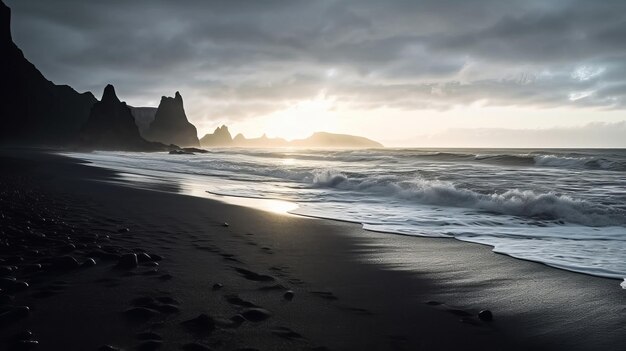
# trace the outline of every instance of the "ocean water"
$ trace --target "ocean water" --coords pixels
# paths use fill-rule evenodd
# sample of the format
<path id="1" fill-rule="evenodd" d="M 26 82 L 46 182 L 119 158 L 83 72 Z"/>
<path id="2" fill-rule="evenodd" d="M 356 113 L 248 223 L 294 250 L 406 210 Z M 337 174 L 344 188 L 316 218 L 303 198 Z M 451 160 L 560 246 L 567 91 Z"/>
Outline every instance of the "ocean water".
<path id="1" fill-rule="evenodd" d="M 388 148 L 367 150 L 221 149 L 211 150 L 208 154 L 185 155 L 170 155 L 166 153 L 143 153 L 97 152 L 86 154 L 69 154 L 115 170 L 163 184 L 177 184 L 175 188 L 188 184 L 212 194 L 242 198 L 283 200 L 295 204 L 290 213 L 360 223 L 368 230 L 415 236 L 446 237 L 493 246 L 496 252 L 586 274 L 622 279 L 626 278 L 626 150 L 593 150 L 397 149 Z"/>

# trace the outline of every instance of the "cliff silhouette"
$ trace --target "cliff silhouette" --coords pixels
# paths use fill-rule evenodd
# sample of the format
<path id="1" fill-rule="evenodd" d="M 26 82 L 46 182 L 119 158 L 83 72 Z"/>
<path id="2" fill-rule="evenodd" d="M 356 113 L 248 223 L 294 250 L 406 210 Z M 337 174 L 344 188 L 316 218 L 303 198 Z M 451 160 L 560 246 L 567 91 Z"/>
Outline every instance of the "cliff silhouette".
<path id="1" fill-rule="evenodd" d="M 92 105 L 98 100 L 89 92 L 79 93 L 67 85 L 57 85 L 46 79 L 40 71 L 24 57 L 23 53 L 12 40 L 11 29 L 11 10 L 0 0 L 0 95 L 3 99 L 0 103 L 0 143 L 11 144 L 52 145 L 67 145 L 74 141 L 82 126 L 87 121 Z"/>
<path id="2" fill-rule="evenodd" d="M 196 147 L 201 146 L 197 136 L 197 131 L 195 126 L 189 122 L 185 113 L 183 103 L 182 96 L 177 91 L 174 98 L 163 96 L 157 109 L 154 119 L 150 124 L 149 128 L 144 133 L 144 137 L 148 140 L 188 147 L 186 146 Z"/>
<path id="3" fill-rule="evenodd" d="M 112 85 L 108 85 L 104 90 L 101 101 L 97 100 L 91 92 L 79 93 L 67 85 L 57 85 L 46 79 L 40 71 L 24 57 L 23 53 L 13 41 L 11 33 L 11 10 L 0 0 L 0 97 L 0 143 L 7 144 L 50 146 L 78 146 L 82 148 L 95 149 L 141 151 L 176 150 L 180 147 L 198 147 L 382 147 L 380 143 L 361 137 L 328 133 L 316 133 L 305 139 L 290 141 L 279 138 L 269 138 L 265 135 L 259 138 L 248 139 L 239 133 L 234 139 L 225 124 L 198 140 L 196 127 L 188 121 L 184 108 L 182 96 L 177 91 L 174 97 L 162 97 L 158 108 L 150 107 L 131 107 L 119 100 Z"/>
<path id="4" fill-rule="evenodd" d="M 214 133 L 210 134 L 206 134 L 200 141 L 201 146 L 206 147 L 225 147 L 232 146 L 233 140 L 227 126 L 223 125 L 215 129 Z"/>
<path id="5" fill-rule="evenodd" d="M 125 103 L 119 100 L 112 85 L 107 85 L 104 90 L 101 101 L 97 102 L 92 106 L 89 117 L 87 121 L 80 131 L 79 146 L 92 149 L 115 150 L 144 151 L 151 151 L 166 150 L 170 148 L 160 143 L 146 141 L 141 136 L 130 109 Z"/>

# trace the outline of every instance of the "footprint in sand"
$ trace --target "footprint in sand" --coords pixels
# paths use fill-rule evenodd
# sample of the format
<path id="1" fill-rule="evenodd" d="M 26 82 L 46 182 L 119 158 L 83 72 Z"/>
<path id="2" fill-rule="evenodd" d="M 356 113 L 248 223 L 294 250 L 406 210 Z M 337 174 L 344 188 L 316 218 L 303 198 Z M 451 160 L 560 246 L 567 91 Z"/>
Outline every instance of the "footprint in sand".
<path id="1" fill-rule="evenodd" d="M 332 292 L 322 291 L 312 291 L 311 294 L 313 294 L 327 300 L 333 301 L 338 299 Z"/>
<path id="2" fill-rule="evenodd" d="M 274 278 L 268 275 L 265 275 L 261 274 L 241 268 L 234 268 L 236 271 L 246 279 L 254 281 L 263 282 L 272 281 L 276 280 Z"/>
<path id="3" fill-rule="evenodd" d="M 304 339 L 304 337 L 300 334 L 286 327 L 276 327 L 271 330 L 273 334 L 285 339 L 292 340 Z"/>

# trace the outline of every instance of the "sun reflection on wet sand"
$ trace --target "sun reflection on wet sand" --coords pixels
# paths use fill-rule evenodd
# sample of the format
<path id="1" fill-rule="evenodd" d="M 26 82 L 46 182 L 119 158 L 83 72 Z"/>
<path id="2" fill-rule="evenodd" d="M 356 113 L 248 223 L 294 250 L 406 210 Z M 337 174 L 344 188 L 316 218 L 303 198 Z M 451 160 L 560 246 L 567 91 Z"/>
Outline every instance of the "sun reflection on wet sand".
<path id="1" fill-rule="evenodd" d="M 269 212 L 286 215 L 293 215 L 289 212 L 298 208 L 298 204 L 291 202 L 282 200 L 240 197 L 217 194 L 206 190 L 210 186 L 206 180 L 195 179 L 191 176 L 183 177 L 173 180 L 169 177 L 159 175 L 156 171 L 150 172 L 153 174 L 140 174 L 122 171 L 117 173 L 115 178 L 109 181 L 133 187 L 152 190 L 178 193 L 191 196 L 207 198 L 238 206 L 249 207 Z"/>

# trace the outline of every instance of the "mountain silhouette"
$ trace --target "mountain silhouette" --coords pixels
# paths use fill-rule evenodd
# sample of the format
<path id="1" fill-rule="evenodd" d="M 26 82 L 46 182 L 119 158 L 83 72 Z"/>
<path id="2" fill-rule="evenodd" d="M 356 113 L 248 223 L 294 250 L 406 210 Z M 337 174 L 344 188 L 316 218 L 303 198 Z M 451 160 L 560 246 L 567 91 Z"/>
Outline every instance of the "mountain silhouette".
<path id="1" fill-rule="evenodd" d="M 0 142 L 10 144 L 48 145 L 53 146 L 67 145 L 73 142 L 83 124 L 87 121 L 92 105 L 98 100 L 89 92 L 80 94 L 70 87 L 65 85 L 57 85 L 46 79 L 40 71 L 24 57 L 23 53 L 12 40 L 11 29 L 11 10 L 0 0 L 0 95 L 2 99 L 0 103 Z"/>
<path id="2" fill-rule="evenodd" d="M 104 90 L 101 101 L 95 103 L 92 108 L 90 113 L 89 118 L 81 130 L 79 143 L 81 147 L 93 149 L 114 150 L 143 151 L 150 151 L 165 150 L 169 148 L 160 143 L 150 142 L 142 138 L 130 109 L 125 103 L 119 100 L 112 85 L 107 85 Z"/>
<path id="3" fill-rule="evenodd" d="M 223 125 L 221 127 L 217 127 L 213 134 L 207 134 L 200 140 L 200 144 L 204 147 L 224 147 L 233 146 L 233 140 L 227 126 Z"/>
<path id="4" fill-rule="evenodd" d="M 183 103 L 182 96 L 177 91 L 174 98 L 162 96 L 162 97 L 154 118 L 149 127 L 144 133 L 145 139 L 170 144 L 187 147 L 187 146 L 196 147 L 201 146 L 197 136 L 197 131 L 195 126 L 189 122 L 185 113 Z"/>

